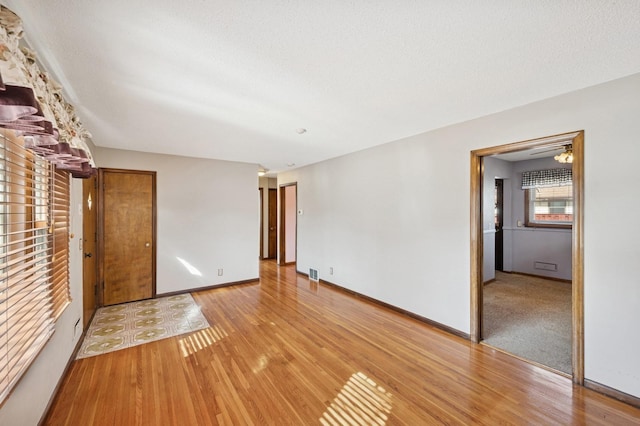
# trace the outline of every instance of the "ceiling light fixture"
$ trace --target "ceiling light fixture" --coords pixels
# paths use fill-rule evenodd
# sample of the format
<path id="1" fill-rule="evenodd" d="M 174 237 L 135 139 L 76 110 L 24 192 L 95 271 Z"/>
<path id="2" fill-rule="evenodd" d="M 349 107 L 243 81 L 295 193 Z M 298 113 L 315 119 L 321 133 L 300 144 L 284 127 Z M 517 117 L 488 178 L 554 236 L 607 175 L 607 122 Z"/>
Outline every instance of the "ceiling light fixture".
<path id="1" fill-rule="evenodd" d="M 557 161 L 561 163 L 572 163 L 573 161 L 573 157 L 572 146 L 570 143 L 569 145 L 565 145 L 565 151 L 560 154 L 557 155 L 553 158 Z"/>
<path id="2" fill-rule="evenodd" d="M 268 170 L 263 168 L 262 168 L 258 170 L 258 176 L 261 177 L 265 176 L 267 174 Z"/>
<path id="3" fill-rule="evenodd" d="M 298 128 L 294 131 L 299 134 L 303 134 L 307 132 L 307 129 L 303 128 Z"/>

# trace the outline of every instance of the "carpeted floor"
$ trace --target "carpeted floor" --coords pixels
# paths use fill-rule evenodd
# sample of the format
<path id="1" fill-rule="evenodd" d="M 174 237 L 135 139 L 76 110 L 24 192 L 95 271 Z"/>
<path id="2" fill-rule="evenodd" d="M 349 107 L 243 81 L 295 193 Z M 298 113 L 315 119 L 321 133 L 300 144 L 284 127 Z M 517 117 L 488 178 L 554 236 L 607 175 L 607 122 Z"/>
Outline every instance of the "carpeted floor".
<path id="1" fill-rule="evenodd" d="M 171 296 L 105 307 L 98 309 L 90 325 L 77 357 L 79 359 L 102 354 L 202 329 L 209 327 L 208 322 L 190 294 L 182 294 Z"/>
<path id="2" fill-rule="evenodd" d="M 569 374 L 571 373 L 571 284 L 515 274 L 508 274 L 497 271 L 495 281 L 485 285 L 483 290 L 484 308 L 484 342 L 489 345 L 521 357 Z"/>

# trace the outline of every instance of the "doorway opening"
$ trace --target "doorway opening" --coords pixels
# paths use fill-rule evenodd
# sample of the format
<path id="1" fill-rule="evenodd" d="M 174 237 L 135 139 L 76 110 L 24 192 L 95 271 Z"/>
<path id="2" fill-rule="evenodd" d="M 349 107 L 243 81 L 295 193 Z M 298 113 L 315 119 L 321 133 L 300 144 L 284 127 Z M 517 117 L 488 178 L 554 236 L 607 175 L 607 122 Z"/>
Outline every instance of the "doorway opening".
<path id="1" fill-rule="evenodd" d="M 504 225 L 504 179 L 495 179 L 495 207 L 494 211 L 495 233 L 495 271 L 503 271 L 504 268 L 503 263 L 504 253 L 503 255 L 504 243 L 503 229 Z"/>
<path id="2" fill-rule="evenodd" d="M 259 177 L 259 186 L 260 226 L 259 230 L 260 238 L 259 259 L 275 259 L 278 253 L 277 246 L 277 199 L 277 179 L 268 177 Z"/>
<path id="3" fill-rule="evenodd" d="M 485 257 L 485 245 L 489 236 L 485 236 L 486 209 L 494 206 L 494 199 L 488 200 L 483 195 L 484 189 L 489 189 L 493 193 L 495 183 L 491 177 L 491 187 L 487 188 L 484 182 L 485 159 L 500 155 L 509 155 L 531 150 L 542 150 L 560 146 L 571 145 L 573 150 L 572 176 L 573 182 L 573 214 L 571 234 L 571 252 L 570 267 L 572 284 L 571 289 L 571 375 L 574 383 L 583 384 L 584 378 L 583 263 L 583 198 L 584 176 L 584 131 L 580 131 L 477 150 L 471 152 L 471 329 L 470 338 L 478 344 L 484 339 L 483 314 L 483 289 L 486 278 L 487 264 L 494 265 L 493 258 L 490 263 Z"/>

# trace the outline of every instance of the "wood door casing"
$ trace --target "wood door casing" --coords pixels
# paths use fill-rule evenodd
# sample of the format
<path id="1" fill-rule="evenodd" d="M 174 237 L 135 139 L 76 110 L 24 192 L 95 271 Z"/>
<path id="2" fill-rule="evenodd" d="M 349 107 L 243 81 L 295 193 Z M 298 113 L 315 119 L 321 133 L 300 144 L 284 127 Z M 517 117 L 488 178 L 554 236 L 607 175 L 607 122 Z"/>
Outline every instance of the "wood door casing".
<path id="1" fill-rule="evenodd" d="M 155 172 L 109 169 L 100 169 L 101 255 L 101 277 L 103 306 L 151 298 L 155 293 Z"/>
<path id="2" fill-rule="evenodd" d="M 82 242 L 83 256 L 83 329 L 87 328 L 96 308 L 97 281 L 98 277 L 97 270 L 97 182 L 97 176 L 95 175 L 87 179 L 83 180 L 83 238 Z"/>
<path id="3" fill-rule="evenodd" d="M 584 385 L 584 248 L 584 130 L 475 150 L 471 151 L 470 172 L 470 210 L 471 214 L 470 233 L 471 252 L 470 273 L 471 288 L 470 297 L 471 314 L 470 323 L 470 339 L 478 344 L 482 339 L 483 297 L 483 232 L 482 197 L 483 157 L 556 145 L 560 142 L 570 142 L 573 149 L 573 191 L 574 217 L 572 235 L 572 379 L 575 384 Z"/>

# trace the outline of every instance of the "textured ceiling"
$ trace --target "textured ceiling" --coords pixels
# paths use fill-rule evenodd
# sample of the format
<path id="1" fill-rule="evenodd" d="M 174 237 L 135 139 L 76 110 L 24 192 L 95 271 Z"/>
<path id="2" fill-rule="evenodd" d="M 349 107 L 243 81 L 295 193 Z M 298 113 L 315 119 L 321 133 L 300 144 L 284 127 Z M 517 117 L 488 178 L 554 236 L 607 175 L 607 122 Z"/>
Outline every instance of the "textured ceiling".
<path id="1" fill-rule="evenodd" d="M 294 162 L 297 167 L 640 72 L 640 0 L 577 0 L 353 1 L 127 0 L 6 0 L 6 4 L 24 19 L 27 39 L 46 66 L 65 87 L 67 95 L 98 146 L 257 163 L 275 172 Z M 296 128 L 307 128 L 306 134 L 297 134 Z"/>

